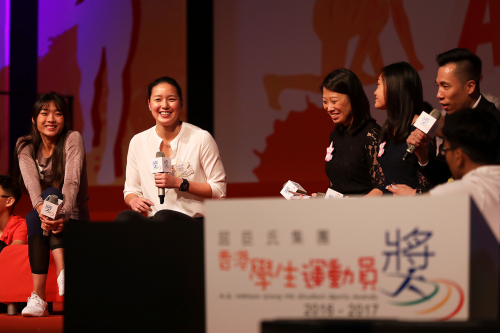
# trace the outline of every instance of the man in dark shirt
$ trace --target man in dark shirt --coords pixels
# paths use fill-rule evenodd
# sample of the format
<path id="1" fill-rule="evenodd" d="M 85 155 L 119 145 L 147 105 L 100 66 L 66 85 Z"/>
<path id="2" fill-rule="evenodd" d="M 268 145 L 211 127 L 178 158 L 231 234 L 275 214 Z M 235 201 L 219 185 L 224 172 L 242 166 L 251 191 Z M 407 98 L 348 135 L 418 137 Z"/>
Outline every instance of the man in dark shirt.
<path id="1" fill-rule="evenodd" d="M 481 59 L 467 49 L 461 48 L 456 48 L 438 55 L 436 59 L 439 66 L 436 81 L 438 88 L 437 97 L 443 109 L 448 115 L 463 108 L 472 108 L 480 112 L 488 112 L 492 114 L 499 125 L 500 123 L 500 111 L 480 93 L 480 83 L 482 64 Z M 415 154 L 418 158 L 422 173 L 435 186 L 445 182 L 452 176 L 449 168 L 444 159 L 441 155 L 429 154 L 427 149 L 430 139 L 427 135 L 417 129 L 411 133 L 407 140 L 407 144 L 412 144 L 417 147 Z M 406 192 L 403 186 L 399 192 Z"/>

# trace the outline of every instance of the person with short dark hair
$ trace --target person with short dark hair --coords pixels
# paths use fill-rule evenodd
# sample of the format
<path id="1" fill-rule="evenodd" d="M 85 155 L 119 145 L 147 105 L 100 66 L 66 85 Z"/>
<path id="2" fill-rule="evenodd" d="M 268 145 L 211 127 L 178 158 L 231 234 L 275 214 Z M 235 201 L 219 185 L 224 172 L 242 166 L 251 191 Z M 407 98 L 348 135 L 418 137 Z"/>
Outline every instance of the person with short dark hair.
<path id="1" fill-rule="evenodd" d="M 473 109 L 477 112 L 486 112 L 492 115 L 493 119 L 500 125 L 500 111 L 480 93 L 480 82 L 482 66 L 481 59 L 470 51 L 463 48 L 456 48 L 438 55 L 436 59 L 439 66 L 436 81 L 438 88 L 437 97 L 446 115 L 450 115 L 460 109 L 467 108 Z M 442 146 L 442 134 L 438 134 L 436 138 L 437 148 L 436 153 L 429 153 L 428 145 L 431 140 L 426 134 L 417 129 L 410 134 L 407 140 L 408 145 L 412 144 L 417 147 L 414 154 L 417 156 L 422 172 L 429 181 L 435 186 L 439 184 L 447 182 L 452 175 L 446 162 L 443 156 L 440 156 L 439 151 Z M 407 195 L 412 193 L 404 193 L 400 190 L 392 189 L 395 194 L 400 194 Z M 497 162 L 500 160 L 500 154 L 496 152 Z M 447 117 L 440 117 L 445 121 L 439 120 L 445 123 Z"/>
<path id="2" fill-rule="evenodd" d="M 482 214 L 497 240 L 500 241 L 500 166 L 495 164 L 498 145 L 500 138 L 500 128 L 491 114 L 486 112 L 481 112 L 468 108 L 456 112 L 448 116 L 443 129 L 445 140 L 441 153 L 445 158 L 455 181 L 437 186 L 429 192 L 430 195 L 469 194 Z"/>
<path id="3" fill-rule="evenodd" d="M 14 178 L 19 188 L 28 193 L 32 202 L 33 210 L 26 215 L 28 234 L 29 258 L 33 281 L 33 292 L 28 299 L 28 303 L 22 312 L 22 316 L 35 317 L 48 316 L 47 304 L 45 296 L 45 290 L 51 251 L 56 265 L 57 281 L 60 296 L 64 295 L 64 275 L 63 245 L 64 224 L 69 221 L 90 221 L 88 206 L 88 185 L 86 169 L 86 159 L 83 139 L 79 132 L 70 130 L 70 113 L 66 101 L 55 92 L 40 95 L 35 103 L 32 112 L 32 129 L 31 134 L 21 137 L 16 144 Z M 50 195 L 56 195 L 58 199 L 63 200 L 62 207 L 58 215 L 52 220 L 41 213 L 43 202 Z"/>
<path id="4" fill-rule="evenodd" d="M 326 76 L 320 87 L 323 94 L 323 107 L 332 120 L 335 126 L 328 141 L 325 170 L 330 182 L 330 188 L 345 195 L 382 195 L 381 189 L 384 185 L 383 173 L 377 160 L 378 148 L 378 140 L 380 132 L 380 127 L 370 115 L 370 105 L 361 83 L 357 76 L 348 69 L 342 68 L 333 71 Z"/>
<path id="5" fill-rule="evenodd" d="M 205 211 L 204 198 L 220 199 L 226 197 L 226 175 L 217 145 L 210 133 L 198 127 L 180 120 L 180 114 L 183 104 L 181 87 L 176 80 L 170 77 L 162 77 L 149 84 L 147 101 L 155 126 L 134 136 L 131 140 L 127 157 L 126 176 L 124 192 L 125 203 L 129 206 L 130 210 L 123 211 L 116 217 L 115 222 L 159 222 L 180 221 L 202 226 Z M 151 173 L 150 162 L 155 157 L 157 152 L 163 152 L 165 157 L 170 157 L 173 169 L 172 173 Z M 159 187 L 165 190 L 164 202 L 160 203 L 158 192 Z M 142 213 L 147 213 L 149 218 L 145 217 Z"/>
<path id="6" fill-rule="evenodd" d="M 0 175 L 0 253 L 6 246 L 15 245 L 27 244 L 27 231 L 25 219 L 18 216 L 13 215 L 13 211 L 17 203 L 21 197 L 21 192 L 15 185 L 13 180 L 10 176 Z"/>
<path id="7" fill-rule="evenodd" d="M 407 145 L 406 140 L 412 129 L 416 128 L 412 126 L 422 111 L 423 105 L 423 90 L 419 74 L 409 63 L 399 62 L 384 67 L 378 79 L 375 94 L 375 108 L 387 111 L 387 119 L 382 128 L 379 141 L 379 147 L 378 160 L 383 170 L 385 178 L 385 185 L 382 191 L 386 192 L 385 187 L 394 184 L 404 184 L 417 189 L 418 193 L 426 192 L 431 185 L 420 172 L 416 156 L 411 155 L 403 161 L 402 157 L 406 153 Z"/>

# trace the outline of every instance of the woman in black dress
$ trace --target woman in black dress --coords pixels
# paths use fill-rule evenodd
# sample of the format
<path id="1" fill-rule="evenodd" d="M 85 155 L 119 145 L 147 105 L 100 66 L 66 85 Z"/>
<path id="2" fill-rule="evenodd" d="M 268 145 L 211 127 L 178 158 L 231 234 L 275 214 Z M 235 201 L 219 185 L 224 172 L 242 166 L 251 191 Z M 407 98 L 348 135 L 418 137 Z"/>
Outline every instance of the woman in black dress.
<path id="1" fill-rule="evenodd" d="M 348 69 L 342 68 L 333 71 L 325 78 L 321 86 L 323 93 L 323 107 L 331 118 L 335 126 L 328 141 L 325 170 L 330 182 L 330 188 L 345 195 L 381 195 L 384 184 L 384 176 L 377 160 L 380 127 L 370 115 L 370 105 L 361 83 L 357 76 Z"/>
<path id="2" fill-rule="evenodd" d="M 416 120 L 423 109 L 423 94 L 421 80 L 418 73 L 409 63 L 401 62 L 385 66 L 378 79 L 375 95 L 375 107 L 380 110 L 387 110 L 387 119 L 381 130 L 379 144 L 378 160 L 384 172 L 385 178 L 385 187 L 394 184 L 404 184 L 414 189 L 419 193 L 430 188 L 430 184 L 418 170 L 418 161 L 415 155 L 411 154 L 403 161 L 403 157 L 408 147 L 406 140 L 411 131 L 415 129 L 412 125 Z"/>

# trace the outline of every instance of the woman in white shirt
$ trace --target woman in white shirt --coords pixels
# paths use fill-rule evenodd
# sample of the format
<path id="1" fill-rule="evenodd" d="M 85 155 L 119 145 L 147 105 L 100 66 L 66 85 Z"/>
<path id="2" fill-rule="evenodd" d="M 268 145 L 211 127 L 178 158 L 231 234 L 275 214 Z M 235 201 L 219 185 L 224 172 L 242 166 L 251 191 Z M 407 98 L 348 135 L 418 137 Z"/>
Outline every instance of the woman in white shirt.
<path id="1" fill-rule="evenodd" d="M 204 198 L 220 199 L 226 197 L 226 176 L 217 145 L 210 133 L 193 125 L 180 121 L 179 115 L 183 105 L 181 88 L 175 80 L 169 77 L 161 77 L 148 85 L 148 106 L 157 125 L 134 136 L 130 143 L 127 159 L 126 176 L 124 195 L 126 203 L 132 210 L 121 212 L 115 220 L 121 222 L 130 221 L 149 220 L 141 214 L 146 212 L 151 220 L 158 221 L 163 221 L 171 219 L 198 219 L 204 216 Z M 160 173 L 152 174 L 150 166 L 152 159 L 156 157 L 156 153 L 161 151 L 172 160 L 173 173 Z M 158 188 L 165 188 L 165 202 L 161 204 L 158 194 Z"/>

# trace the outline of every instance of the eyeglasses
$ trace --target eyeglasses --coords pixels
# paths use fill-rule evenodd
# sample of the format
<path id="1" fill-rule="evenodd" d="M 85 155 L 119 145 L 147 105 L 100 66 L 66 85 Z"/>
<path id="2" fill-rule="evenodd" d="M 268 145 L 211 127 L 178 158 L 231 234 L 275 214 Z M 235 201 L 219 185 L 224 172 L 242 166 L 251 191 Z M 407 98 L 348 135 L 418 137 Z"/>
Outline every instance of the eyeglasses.
<path id="1" fill-rule="evenodd" d="M 442 145 L 440 149 L 440 154 L 441 156 L 445 156 L 446 154 L 446 152 L 451 151 L 458 149 L 458 147 L 454 148 L 448 148 L 443 145 Z"/>

